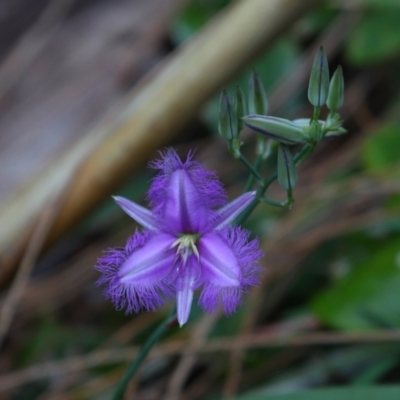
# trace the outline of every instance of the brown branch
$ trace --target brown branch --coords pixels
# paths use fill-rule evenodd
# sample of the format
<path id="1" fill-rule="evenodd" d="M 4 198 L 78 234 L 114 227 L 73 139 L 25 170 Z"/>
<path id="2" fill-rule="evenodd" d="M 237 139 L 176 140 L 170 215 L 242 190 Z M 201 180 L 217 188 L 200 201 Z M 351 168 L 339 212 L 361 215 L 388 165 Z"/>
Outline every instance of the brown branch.
<path id="1" fill-rule="evenodd" d="M 149 359 L 186 353 L 190 354 L 209 354 L 230 351 L 234 348 L 239 348 L 245 350 L 260 348 L 298 347 L 309 346 L 351 344 L 378 343 L 400 342 L 400 330 L 391 330 L 388 331 L 336 333 L 326 332 L 317 332 L 308 334 L 282 335 L 282 331 L 250 334 L 238 338 L 226 337 L 213 339 L 206 342 L 201 346 L 194 347 L 189 350 L 186 349 L 187 341 L 172 341 L 155 347 L 149 355 Z M 0 376 L 0 391 L 5 391 L 33 381 L 84 370 L 90 368 L 130 361 L 135 357 L 138 351 L 138 347 L 127 347 L 115 349 L 101 350 L 88 355 L 71 357 L 63 360 L 46 362 Z"/>

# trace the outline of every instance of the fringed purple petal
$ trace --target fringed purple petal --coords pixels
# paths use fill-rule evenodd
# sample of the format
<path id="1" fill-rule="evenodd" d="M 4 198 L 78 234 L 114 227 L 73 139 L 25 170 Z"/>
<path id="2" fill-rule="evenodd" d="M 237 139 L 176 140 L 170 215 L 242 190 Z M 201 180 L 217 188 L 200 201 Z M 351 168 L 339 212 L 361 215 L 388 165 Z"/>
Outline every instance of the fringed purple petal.
<path id="1" fill-rule="evenodd" d="M 215 279 L 204 282 L 204 286 L 199 300 L 199 304 L 206 312 L 213 312 L 221 302 L 224 310 L 227 315 L 233 313 L 241 301 L 242 293 L 247 291 L 250 286 L 257 285 L 259 282 L 258 276 L 260 269 L 258 262 L 263 253 L 259 250 L 259 245 L 258 240 L 254 239 L 249 241 L 250 232 L 237 227 L 225 228 L 219 231 L 220 241 L 223 241 L 228 248 L 232 250 L 240 272 L 239 286 L 229 286 L 221 284 L 223 281 L 219 282 Z"/>
<path id="2" fill-rule="evenodd" d="M 144 227 L 150 230 L 159 230 L 159 225 L 157 221 L 152 212 L 145 208 L 123 197 L 119 196 L 113 196 L 114 199 L 121 209 L 137 222 Z"/>
<path id="3" fill-rule="evenodd" d="M 168 189 L 168 194 L 165 200 L 163 212 L 162 214 L 168 223 L 168 227 L 174 232 L 187 233 L 201 232 L 209 225 L 210 211 L 206 208 L 198 189 L 193 183 L 187 171 L 183 170 L 176 170 L 171 176 Z"/>
<path id="4" fill-rule="evenodd" d="M 237 258 L 232 250 L 228 245 L 227 241 L 225 240 L 217 233 L 212 232 L 206 234 L 200 238 L 197 246 L 200 256 L 200 260 L 202 271 L 203 281 L 216 285 L 220 287 L 235 287 L 240 285 L 241 273 Z"/>
<path id="5" fill-rule="evenodd" d="M 121 266 L 118 275 L 122 284 L 128 283 L 134 285 L 143 285 L 147 286 L 158 280 L 164 279 L 169 273 L 175 258 L 175 251 L 171 248 L 176 238 L 168 234 L 157 234 L 150 239 L 140 248 L 133 251 Z"/>
<path id="6" fill-rule="evenodd" d="M 163 154 L 163 158 L 151 164 L 152 167 L 161 171 L 153 181 L 149 193 L 149 198 L 154 212 L 166 219 L 165 224 L 176 232 L 185 233 L 202 233 L 211 222 L 214 216 L 213 208 L 224 204 L 226 196 L 221 184 L 216 176 L 213 172 L 205 170 L 202 165 L 197 162 L 192 160 L 192 154 L 188 155 L 186 162 L 182 162 L 176 153 L 172 148 Z"/>
<path id="7" fill-rule="evenodd" d="M 97 284 L 106 286 L 104 292 L 106 296 L 112 300 L 118 310 L 125 309 L 127 313 L 134 312 L 138 312 L 143 308 L 147 310 L 154 310 L 163 305 L 165 297 L 171 297 L 175 294 L 171 283 L 172 277 L 167 276 L 162 279 L 147 280 L 145 284 L 138 284 L 135 282 L 122 283 L 119 275 L 121 268 L 132 255 L 132 253 L 139 251 L 154 238 L 154 233 L 150 231 L 144 231 L 143 233 L 136 231 L 134 235 L 129 239 L 124 249 L 109 249 L 98 261 L 96 267 L 103 275 L 98 279 Z"/>
<path id="8" fill-rule="evenodd" d="M 215 311 L 221 303 L 224 313 L 227 315 L 231 315 L 236 309 L 238 305 L 240 305 L 242 298 L 242 288 L 238 287 L 222 287 L 209 284 L 205 286 L 200 296 L 199 300 L 199 304 L 204 311 L 211 313 Z"/>

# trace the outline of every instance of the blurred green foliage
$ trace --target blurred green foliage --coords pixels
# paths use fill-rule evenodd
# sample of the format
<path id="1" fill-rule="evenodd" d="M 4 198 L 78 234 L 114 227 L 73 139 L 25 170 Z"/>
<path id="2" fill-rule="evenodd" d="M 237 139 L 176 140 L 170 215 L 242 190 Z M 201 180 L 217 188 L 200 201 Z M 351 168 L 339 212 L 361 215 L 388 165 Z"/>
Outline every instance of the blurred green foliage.
<path id="1" fill-rule="evenodd" d="M 237 400 L 322 400 L 372 400 L 398 400 L 400 397 L 400 388 L 396 386 L 392 387 L 368 387 L 358 388 L 353 387 L 349 388 L 332 388 L 309 390 L 291 394 L 257 394 L 238 397 Z"/>
<path id="2" fill-rule="evenodd" d="M 347 275 L 341 279 L 330 289 L 323 292 L 313 300 L 312 309 L 322 321 L 331 326 L 342 329 L 358 330 L 378 328 L 400 327 L 400 304 L 399 300 L 400 276 L 400 237 L 396 236 L 388 241 L 371 240 L 366 256 L 367 260 L 361 262 Z"/>
<path id="3" fill-rule="evenodd" d="M 363 166 L 367 172 L 374 173 L 385 173 L 385 176 L 399 176 L 399 165 L 400 161 L 399 152 L 400 128 L 400 124 L 391 123 L 383 125 L 376 129 L 373 134 L 367 137 L 362 144 L 360 156 Z"/>
<path id="4" fill-rule="evenodd" d="M 355 65 L 364 67 L 371 64 L 382 62 L 399 54 L 400 48 L 400 31 L 398 26 L 400 18 L 400 7 L 397 8 L 389 7 L 390 0 L 386 1 L 385 7 L 380 7 L 384 4 L 377 0 L 368 0 L 375 5 L 367 10 L 361 19 L 354 28 L 348 40 L 346 48 L 346 52 L 348 60 Z"/>

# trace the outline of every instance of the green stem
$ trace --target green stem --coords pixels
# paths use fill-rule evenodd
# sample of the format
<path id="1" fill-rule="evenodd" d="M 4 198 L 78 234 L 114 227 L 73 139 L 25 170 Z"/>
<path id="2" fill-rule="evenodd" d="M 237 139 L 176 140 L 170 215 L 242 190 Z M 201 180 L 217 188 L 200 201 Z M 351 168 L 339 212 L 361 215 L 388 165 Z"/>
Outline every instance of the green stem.
<path id="1" fill-rule="evenodd" d="M 275 200 L 265 197 L 261 197 L 260 200 L 262 202 L 266 204 L 271 205 L 277 207 L 285 207 L 286 202 L 279 201 Z"/>
<path id="2" fill-rule="evenodd" d="M 287 199 L 284 201 L 279 201 L 271 199 L 267 197 L 262 197 L 258 200 L 266 204 L 271 205 L 277 207 L 287 208 L 291 209 L 292 206 L 294 202 L 293 194 L 291 189 L 287 191 Z"/>
<path id="3" fill-rule="evenodd" d="M 171 313 L 166 317 L 152 334 L 141 348 L 138 354 L 129 367 L 124 376 L 119 383 L 113 396 L 111 400 L 121 400 L 129 383 L 129 382 L 136 372 L 152 347 L 164 334 L 167 330 L 169 326 L 176 314 L 176 308 L 174 307 Z"/>
<path id="4" fill-rule="evenodd" d="M 268 188 L 277 178 L 277 172 L 272 173 L 260 186 L 257 191 L 254 199 L 244 211 L 235 219 L 234 224 L 239 225 L 243 223 L 249 216 L 257 206 L 260 200 L 264 195 L 265 192 Z M 294 161 L 296 166 L 300 164 L 310 154 L 314 148 L 314 145 L 306 144 L 294 157 Z"/>
<path id="5" fill-rule="evenodd" d="M 321 108 L 322 107 L 314 107 L 313 116 L 313 120 L 317 121 L 319 120 L 319 116 Z"/>
<path id="6" fill-rule="evenodd" d="M 255 176 L 252 174 L 250 174 L 244 190 L 246 192 L 250 191 L 252 188 L 254 184 L 255 180 Z M 258 172 L 260 168 L 262 161 L 263 161 L 262 154 L 258 154 L 255 161 L 254 166 L 254 170 Z"/>
<path id="7" fill-rule="evenodd" d="M 261 185 L 263 183 L 263 179 L 261 176 L 249 161 L 241 154 L 240 155 L 240 160 L 246 167 L 251 173 L 254 178 L 258 180 Z"/>

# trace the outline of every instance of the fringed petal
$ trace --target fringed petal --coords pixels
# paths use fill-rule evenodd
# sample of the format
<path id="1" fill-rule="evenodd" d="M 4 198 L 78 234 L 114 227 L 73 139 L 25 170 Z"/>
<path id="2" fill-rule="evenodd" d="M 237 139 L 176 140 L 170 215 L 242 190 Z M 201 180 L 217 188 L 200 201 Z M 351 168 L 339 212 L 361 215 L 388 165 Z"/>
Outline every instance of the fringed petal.
<path id="1" fill-rule="evenodd" d="M 134 251 L 125 261 L 121 266 L 118 273 L 121 283 L 128 283 L 135 286 L 142 285 L 148 286 L 152 285 L 157 281 L 164 278 L 169 273 L 174 261 L 175 251 L 171 248 L 176 238 L 168 234 L 157 234 L 149 240 L 140 248 Z"/>
<path id="2" fill-rule="evenodd" d="M 192 154 L 189 154 L 186 162 L 182 162 L 176 153 L 173 149 L 169 149 L 163 156 L 163 158 L 151 164 L 152 167 L 161 170 L 154 180 L 149 192 L 149 197 L 155 213 L 165 219 L 165 225 L 169 227 L 173 232 L 186 233 L 203 233 L 212 222 L 215 213 L 212 209 L 224 204 L 226 196 L 221 184 L 213 172 L 205 170 L 203 166 L 197 162 L 191 160 Z"/>
<path id="3" fill-rule="evenodd" d="M 200 256 L 200 261 L 202 270 L 203 280 L 211 284 L 221 287 L 236 287 L 240 285 L 241 273 L 237 258 L 234 253 L 228 245 L 228 243 L 222 239 L 218 233 L 208 233 L 201 238 L 198 243 L 198 249 Z"/>
<path id="4" fill-rule="evenodd" d="M 222 303 L 223 310 L 228 315 L 234 312 L 237 306 L 241 303 L 242 293 L 247 291 L 250 286 L 257 285 L 259 282 L 258 276 L 260 269 L 258 262 L 263 253 L 259 249 L 258 240 L 249 240 L 250 233 L 238 227 L 232 228 L 225 228 L 213 234 L 205 235 L 208 240 L 207 252 L 213 251 L 213 255 L 219 261 L 222 257 L 223 263 L 212 262 L 213 268 L 207 268 L 207 264 L 204 263 L 204 248 L 199 245 L 200 256 L 202 261 L 204 285 L 199 301 L 199 305 L 207 312 L 212 312 Z M 237 276 L 238 284 L 234 285 L 228 285 L 230 274 Z M 215 249 L 215 246 L 225 249 L 223 251 Z M 224 274 L 228 269 L 230 273 Z M 217 275 L 217 271 L 222 272 Z"/>
<path id="5" fill-rule="evenodd" d="M 175 292 L 171 284 L 172 276 L 165 276 L 172 267 L 172 262 L 163 264 L 159 264 L 159 270 L 153 270 L 153 276 L 147 275 L 143 272 L 141 281 L 125 282 L 121 282 L 120 273 L 122 266 L 126 265 L 127 260 L 132 260 L 132 255 L 136 252 L 141 253 L 143 248 L 149 243 L 154 240 L 154 233 L 150 231 L 141 232 L 137 231 L 128 241 L 124 249 L 109 249 L 98 261 L 96 267 L 102 274 L 96 284 L 106 286 L 104 292 L 106 296 L 112 300 L 118 310 L 125 309 L 126 313 L 135 312 L 139 312 L 143 308 L 147 310 L 155 310 L 164 303 L 164 298 L 172 297 Z M 159 278 L 164 275 L 164 280 Z"/>

